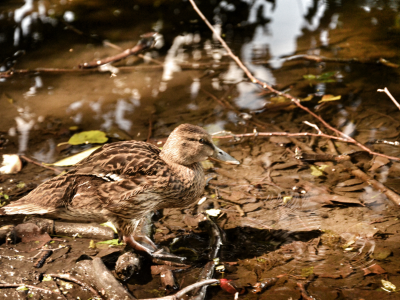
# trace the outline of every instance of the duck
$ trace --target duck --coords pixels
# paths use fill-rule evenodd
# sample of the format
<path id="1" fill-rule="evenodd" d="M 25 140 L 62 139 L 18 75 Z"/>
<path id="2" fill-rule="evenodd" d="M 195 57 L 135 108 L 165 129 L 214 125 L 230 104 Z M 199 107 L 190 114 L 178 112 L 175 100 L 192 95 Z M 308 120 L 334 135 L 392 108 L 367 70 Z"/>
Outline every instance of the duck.
<path id="1" fill-rule="evenodd" d="M 184 208 L 194 203 L 202 196 L 206 184 L 205 177 L 201 162 L 208 159 L 218 161 L 226 164 L 239 165 L 238 161 L 214 144 L 210 135 L 200 126 L 189 124 L 182 124 L 175 128 L 169 136 L 162 149 L 147 142 L 131 140 L 105 144 L 79 163 L 71 170 L 55 177 L 43 183 L 24 197 L 0 209 L 0 215 L 40 215 L 47 218 L 64 220 L 76 222 L 95 222 L 99 223 L 110 222 L 116 227 L 121 240 L 135 249 L 145 252 L 155 258 L 164 258 L 169 255 L 161 252 L 152 241 L 147 237 L 137 233 L 138 224 L 154 211 L 166 208 Z"/>

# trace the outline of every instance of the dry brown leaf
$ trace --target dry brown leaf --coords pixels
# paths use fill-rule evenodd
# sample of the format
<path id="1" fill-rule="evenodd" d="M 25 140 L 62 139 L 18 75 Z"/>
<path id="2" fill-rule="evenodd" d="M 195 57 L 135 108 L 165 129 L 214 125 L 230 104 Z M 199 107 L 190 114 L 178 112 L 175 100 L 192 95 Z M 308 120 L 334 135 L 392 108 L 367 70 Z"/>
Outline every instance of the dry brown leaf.
<path id="1" fill-rule="evenodd" d="M 376 264 L 375 264 L 371 266 L 363 269 L 364 273 L 364 276 L 366 276 L 370 274 L 375 274 L 380 275 L 378 274 L 383 274 L 387 273 L 383 268 Z"/>
<path id="2" fill-rule="evenodd" d="M 21 242 L 25 243 L 33 241 L 38 241 L 47 242 L 51 240 L 51 238 L 47 232 L 42 232 L 42 231 L 36 224 L 30 223 L 25 223 L 17 225 L 14 229 L 14 233 L 15 233 L 17 237 L 21 238 Z"/>

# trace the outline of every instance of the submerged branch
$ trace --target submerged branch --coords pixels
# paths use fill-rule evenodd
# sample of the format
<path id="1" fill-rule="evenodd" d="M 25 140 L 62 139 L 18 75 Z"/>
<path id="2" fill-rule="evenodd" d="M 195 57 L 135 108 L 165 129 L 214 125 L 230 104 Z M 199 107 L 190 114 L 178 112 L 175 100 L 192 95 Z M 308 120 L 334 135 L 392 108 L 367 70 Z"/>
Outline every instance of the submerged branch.
<path id="1" fill-rule="evenodd" d="M 376 91 L 381 92 L 385 92 L 387 95 L 393 102 L 397 107 L 400 111 L 400 105 L 390 92 L 386 87 L 383 89 L 379 89 Z"/>
<path id="2" fill-rule="evenodd" d="M 84 63 L 79 65 L 79 67 L 84 69 L 91 68 L 97 68 L 97 67 L 102 65 L 116 62 L 121 60 L 129 56 L 138 54 L 139 53 L 146 49 L 152 48 L 155 43 L 157 34 L 157 33 L 151 32 L 153 33 L 148 33 L 144 35 L 142 35 L 142 38 L 135 47 L 126 50 L 114 56 L 108 57 L 104 59 L 96 60 L 90 62 Z"/>
<path id="3" fill-rule="evenodd" d="M 321 56 L 313 55 L 305 55 L 301 54 L 299 55 L 295 55 L 288 57 L 284 58 L 285 61 L 304 60 L 318 62 L 316 63 L 322 62 L 343 63 L 355 63 L 366 64 L 383 65 L 392 68 L 398 68 L 399 66 L 398 64 L 392 63 L 383 58 L 379 58 L 378 60 L 360 60 L 356 58 L 345 59 L 341 58 L 330 58 Z"/>

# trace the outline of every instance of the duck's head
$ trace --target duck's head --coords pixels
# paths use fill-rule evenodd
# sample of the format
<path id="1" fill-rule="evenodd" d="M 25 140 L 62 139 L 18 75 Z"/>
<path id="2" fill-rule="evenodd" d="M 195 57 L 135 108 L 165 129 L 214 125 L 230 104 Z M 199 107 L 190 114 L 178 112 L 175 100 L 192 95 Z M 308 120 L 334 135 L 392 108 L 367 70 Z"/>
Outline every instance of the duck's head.
<path id="1" fill-rule="evenodd" d="M 228 154 L 213 144 L 211 136 L 201 127 L 189 124 L 183 124 L 175 128 L 168 138 L 160 154 L 160 155 L 165 161 L 187 166 L 197 162 L 200 162 L 210 158 L 210 159 L 229 164 L 239 164 L 239 162 Z"/>

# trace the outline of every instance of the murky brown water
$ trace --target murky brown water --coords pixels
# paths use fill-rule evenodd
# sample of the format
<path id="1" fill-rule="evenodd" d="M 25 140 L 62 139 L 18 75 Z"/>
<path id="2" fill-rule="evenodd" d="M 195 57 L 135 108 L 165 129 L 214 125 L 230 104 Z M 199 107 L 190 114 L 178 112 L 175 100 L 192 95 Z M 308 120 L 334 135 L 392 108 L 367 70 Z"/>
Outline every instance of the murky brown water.
<path id="1" fill-rule="evenodd" d="M 0 77 L 0 154 L 20 153 L 41 162 L 51 163 L 79 151 L 85 147 L 59 147 L 76 131 L 103 130 L 114 140 L 131 138 L 141 140 L 165 138 L 180 123 L 191 123 L 205 127 L 210 132 L 227 130 L 237 133 L 259 131 L 316 132 L 302 122 L 319 123 L 309 115 L 293 106 L 277 104 L 278 99 L 248 81 L 241 69 L 233 62 L 193 10 L 189 2 L 105 1 L 7 1 L 0 4 L 0 71 L 42 68 L 68 69 L 73 71 L 33 72 Z M 206 190 L 207 202 L 200 207 L 185 211 L 173 210 L 164 212 L 164 217 L 155 223 L 157 230 L 155 240 L 166 245 L 177 235 L 195 247 L 205 261 L 204 248 L 208 247 L 206 231 L 184 221 L 185 213 L 195 215 L 208 208 L 220 208 L 223 214 L 216 221 L 228 234 L 221 252 L 221 261 L 239 263 L 225 275 L 245 286 L 266 278 L 289 274 L 280 278 L 277 284 L 262 294 L 244 294 L 238 299 L 297 299 L 301 296 L 295 282 L 309 283 L 308 293 L 318 299 L 396 299 L 396 294 L 381 290 L 383 278 L 400 287 L 398 209 L 383 195 L 350 174 L 347 164 L 327 162 L 303 163 L 294 158 L 295 142 L 284 138 L 258 138 L 222 141 L 223 148 L 242 162 L 239 167 L 213 166 L 217 177 Z M 400 1 L 284 1 L 207 1 L 199 4 L 201 9 L 222 34 L 229 45 L 256 77 L 301 99 L 314 95 L 313 100 L 303 103 L 332 125 L 378 152 L 400 158 L 400 147 L 370 143 L 377 139 L 395 141 L 399 139 L 400 112 L 385 94 L 375 90 L 386 87 L 400 101 L 399 72 L 393 65 L 376 63 L 382 58 L 393 64 L 399 64 Z M 113 65 L 121 68 L 118 73 L 78 71 L 78 64 L 118 54 L 120 51 L 102 44 L 106 40 L 124 49 L 134 47 L 142 33 L 157 31 L 164 35 L 157 47 L 144 54 L 160 63 L 132 56 Z M 23 181 L 31 188 L 56 174 L 28 163 L 18 175 L 2 175 L 0 187 L 13 201 L 27 191 L 17 189 L 16 183 Z M 396 161 L 383 162 L 371 170 L 371 157 L 353 163 L 400 194 L 400 166 Z M 160 284 L 158 275 L 150 276 L 149 265 L 139 283 L 131 281 L 128 286 L 138 298 L 155 297 Z M 1 259 L 0 283 L 13 281 L 10 269 L 15 268 L 32 281 L 32 269 L 25 270 L 26 263 L 12 266 L 9 260 Z M 315 153 L 332 153 L 326 139 L 298 138 Z M 304 60 L 288 60 L 294 55 L 315 55 L 338 59 L 358 59 L 356 62 L 315 62 Z M 196 281 L 200 268 L 177 273 L 178 283 L 184 285 Z M 73 264 L 90 241 L 76 242 L 68 263 Z M 234 297 L 217 287 L 213 287 L 208 299 L 230 299 Z M 340 154 L 360 149 L 355 146 L 337 142 L 333 145 Z M 364 267 L 381 266 L 386 273 L 365 275 Z M 342 96 L 340 100 L 319 104 L 322 95 Z M 323 175 L 316 176 L 311 166 L 326 165 Z M 49 263 L 39 272 L 54 271 L 60 266 Z M 327 202 L 333 195 L 346 197 L 347 201 Z M 293 187 L 305 189 L 309 197 L 297 190 L 293 193 Z M 2 250 L 1 256 L 15 255 L 9 250 Z M 383 248 L 389 255 L 377 260 Z M 15 295 L 14 289 L 6 289 L 4 295 Z M 321 76 L 312 80 L 304 79 L 305 75 Z M 79 295 L 70 291 L 68 300 Z"/>

